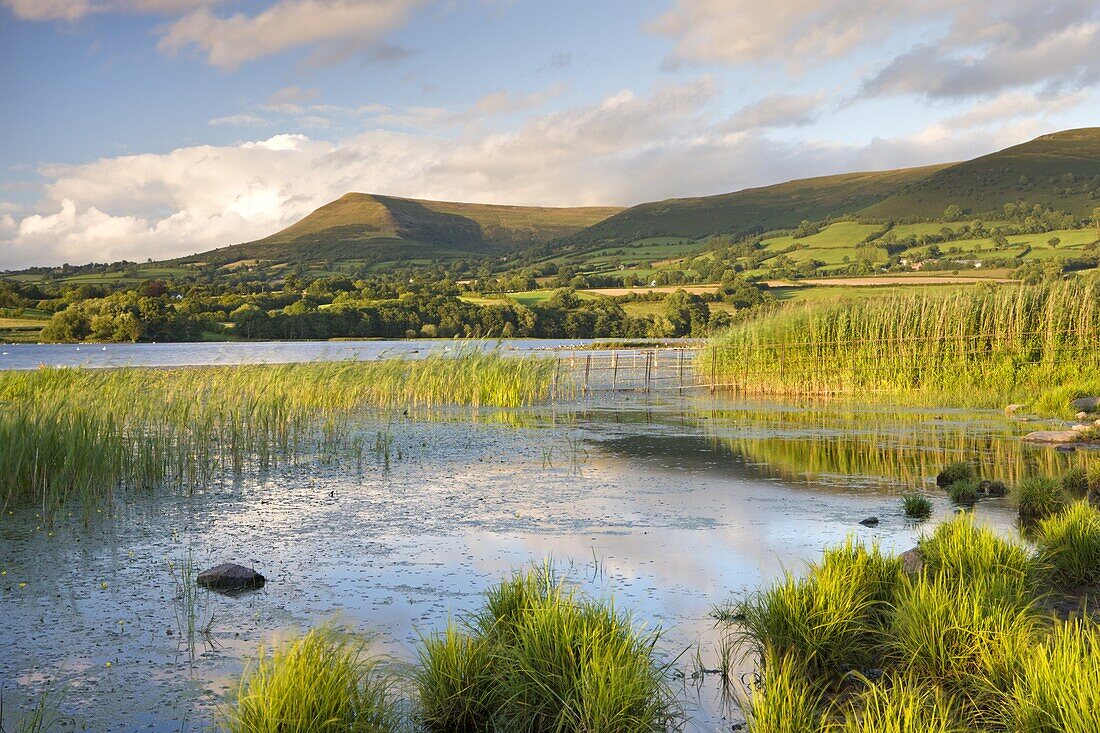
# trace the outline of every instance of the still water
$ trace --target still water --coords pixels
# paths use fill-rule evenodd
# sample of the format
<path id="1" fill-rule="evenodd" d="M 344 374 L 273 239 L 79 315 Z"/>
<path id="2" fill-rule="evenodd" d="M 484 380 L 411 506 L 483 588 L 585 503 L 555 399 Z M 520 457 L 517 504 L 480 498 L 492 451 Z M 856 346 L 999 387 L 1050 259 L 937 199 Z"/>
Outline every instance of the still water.
<path id="1" fill-rule="evenodd" d="M 33 369 L 43 365 L 53 367 L 159 367 L 307 362 L 316 361 L 364 360 L 400 357 L 415 358 L 467 348 L 500 349 L 502 353 L 528 354 L 564 350 L 583 354 L 601 340 L 572 339 L 436 340 L 354 341 L 230 342 L 87 344 L 0 344 L 0 369 Z M 659 340 L 632 340 L 632 343 L 664 343 Z M 691 340 L 677 340 L 681 344 L 688 344 Z"/>
<path id="2" fill-rule="evenodd" d="M 931 526 L 954 511 L 932 479 L 945 462 L 965 458 L 981 465 L 984 475 L 1012 480 L 1031 473 L 1057 471 L 1082 458 L 1019 443 L 1018 436 L 1034 428 L 993 412 L 893 409 L 858 404 L 750 402 L 696 395 L 603 395 L 576 404 L 515 411 L 449 410 L 423 416 L 370 412 L 357 417 L 347 429 L 367 445 L 385 443 L 391 448 L 336 460 L 310 460 L 222 481 L 186 497 L 168 491 L 126 496 L 85 523 L 78 512 L 48 524 L 30 508 L 0 517 L 0 670 L 7 710 L 27 705 L 49 680 L 64 690 L 62 709 L 81 728 L 99 731 L 169 731 L 210 729 L 242 669 L 261 644 L 333 618 L 372 637 L 372 650 L 400 661 L 414 659 L 419 637 L 480 606 L 482 591 L 511 570 L 548 559 L 588 591 L 613 598 L 641 624 L 662 628 L 661 651 L 679 672 L 675 683 L 690 716 L 688 731 L 726 731 L 742 718 L 735 701 L 715 675 L 697 675 L 696 657 L 708 668 L 717 667 L 722 635 L 708 615 L 714 606 L 745 595 L 852 534 L 900 552 L 913 546 L 923 528 L 902 517 L 901 492 L 924 489 L 936 504 Z M 177 579 L 189 553 L 198 569 L 229 561 L 254 566 L 270 579 L 264 590 L 235 598 L 200 592 L 198 613 L 212 628 L 192 649 L 180 636 Z M 1014 510 L 1005 498 L 978 503 L 979 517 L 1006 532 L 1013 529 Z M 857 524 L 872 514 L 882 521 L 875 529 Z"/>

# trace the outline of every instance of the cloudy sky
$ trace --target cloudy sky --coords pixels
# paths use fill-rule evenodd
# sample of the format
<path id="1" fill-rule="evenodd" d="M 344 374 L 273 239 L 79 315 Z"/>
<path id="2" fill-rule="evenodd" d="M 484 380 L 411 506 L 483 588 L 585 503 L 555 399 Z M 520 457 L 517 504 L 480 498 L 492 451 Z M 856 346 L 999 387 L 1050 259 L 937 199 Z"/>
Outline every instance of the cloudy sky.
<path id="1" fill-rule="evenodd" d="M 384 0 L 0 0 L 0 268 L 179 255 L 266 236 L 348 190 L 450 200 L 551 205 L 628 204 L 660 198 L 718 193 L 806 176 L 971 158 L 1058 129 L 1100 125 L 1100 4 L 1094 0 Z"/>

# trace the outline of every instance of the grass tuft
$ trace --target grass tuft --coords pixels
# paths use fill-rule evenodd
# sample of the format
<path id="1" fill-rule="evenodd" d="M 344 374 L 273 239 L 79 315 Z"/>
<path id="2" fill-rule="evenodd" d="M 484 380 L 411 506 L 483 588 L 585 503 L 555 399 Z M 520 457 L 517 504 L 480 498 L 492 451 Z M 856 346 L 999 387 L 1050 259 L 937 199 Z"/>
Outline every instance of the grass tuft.
<path id="1" fill-rule="evenodd" d="M 918 494 L 905 494 L 902 498 L 903 509 L 906 516 L 915 519 L 926 519 L 931 516 L 933 509 L 932 503 L 928 498 Z"/>
<path id="2" fill-rule="evenodd" d="M 1100 513 L 1086 501 L 1079 501 L 1072 504 L 1064 511 L 1041 521 L 1038 526 L 1035 539 L 1039 552 L 1039 562 L 1044 571 L 1056 584 L 1066 587 L 1090 586 L 1100 582 Z"/>
<path id="3" fill-rule="evenodd" d="M 1050 516 L 1064 508 L 1066 502 L 1059 481 L 1048 477 L 1031 477 L 1021 481 L 1016 490 L 1016 496 L 1020 518 L 1025 521 L 1038 521 Z"/>
<path id="4" fill-rule="evenodd" d="M 262 649 L 257 663 L 242 676 L 236 702 L 225 712 L 225 724 L 230 733 L 291 733 L 353 731 L 359 733 L 390 733 L 397 727 L 399 718 L 393 701 L 391 681 L 381 673 L 377 661 L 364 659 L 362 644 L 327 625 L 312 630 L 306 635 L 268 653 Z"/>
<path id="5" fill-rule="evenodd" d="M 936 477 L 937 487 L 946 488 L 955 483 L 959 482 L 976 480 L 977 476 L 975 469 L 970 463 L 964 462 L 954 462 L 945 467 Z"/>

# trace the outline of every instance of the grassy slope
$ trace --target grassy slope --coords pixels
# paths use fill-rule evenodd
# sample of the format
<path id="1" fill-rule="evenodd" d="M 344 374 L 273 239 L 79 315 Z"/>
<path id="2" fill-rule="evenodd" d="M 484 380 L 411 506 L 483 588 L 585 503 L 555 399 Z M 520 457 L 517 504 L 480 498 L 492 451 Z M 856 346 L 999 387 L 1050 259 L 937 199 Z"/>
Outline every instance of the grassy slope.
<path id="1" fill-rule="evenodd" d="M 892 195 L 906 185 L 931 175 L 945 166 L 932 166 L 894 171 L 846 174 L 807 179 L 709 197 L 666 200 L 632 207 L 567 239 L 567 243 L 626 242 L 657 236 L 698 238 L 724 233 L 735 236 L 796 226 L 803 219 L 818 220 L 828 216 L 856 212 Z"/>
<path id="2" fill-rule="evenodd" d="M 910 217 L 938 217 L 951 204 L 959 205 L 969 212 L 976 214 L 998 209 L 1007 203 L 1019 200 L 1043 204 L 1081 216 L 1089 214 L 1100 202 L 1100 193 L 1093 199 L 1088 192 L 1100 190 L 1100 128 L 1085 128 L 1046 135 L 1029 142 L 942 169 L 865 209 L 863 213 L 870 216 L 901 218 Z"/>
<path id="3" fill-rule="evenodd" d="M 611 207 L 548 208 L 424 201 L 368 194 L 351 193 L 323 206 L 293 225 L 267 238 L 198 255 L 188 260 L 226 263 L 248 259 L 302 262 L 367 258 L 377 260 L 479 255 L 532 244 L 571 234 L 620 211 Z"/>

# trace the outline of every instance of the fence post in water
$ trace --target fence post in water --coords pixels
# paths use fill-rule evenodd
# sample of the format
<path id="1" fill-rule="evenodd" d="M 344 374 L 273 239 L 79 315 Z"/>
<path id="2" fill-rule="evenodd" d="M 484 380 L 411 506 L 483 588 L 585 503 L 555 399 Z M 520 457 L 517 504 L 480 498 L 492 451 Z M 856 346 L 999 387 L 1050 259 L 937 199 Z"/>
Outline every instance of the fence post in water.
<path id="1" fill-rule="evenodd" d="M 552 400 L 556 400 L 558 396 L 558 383 L 561 359 L 560 355 L 556 357 L 553 379 L 552 394 Z"/>
<path id="2" fill-rule="evenodd" d="M 680 349 L 678 355 L 679 362 L 678 366 L 679 370 L 679 393 L 682 394 L 684 385 L 684 353 L 683 349 Z"/>
<path id="3" fill-rule="evenodd" d="M 617 392 L 617 351 L 612 351 L 612 360 L 613 382 L 613 392 Z"/>
<path id="4" fill-rule="evenodd" d="M 713 345 L 711 348 L 710 393 L 714 394 L 716 390 L 716 383 L 717 385 L 716 374 L 717 347 Z"/>
<path id="5" fill-rule="evenodd" d="M 587 396 L 588 388 L 589 377 L 591 365 L 591 355 L 586 356 L 586 361 L 584 377 L 584 382 L 582 390 L 583 395 Z"/>

